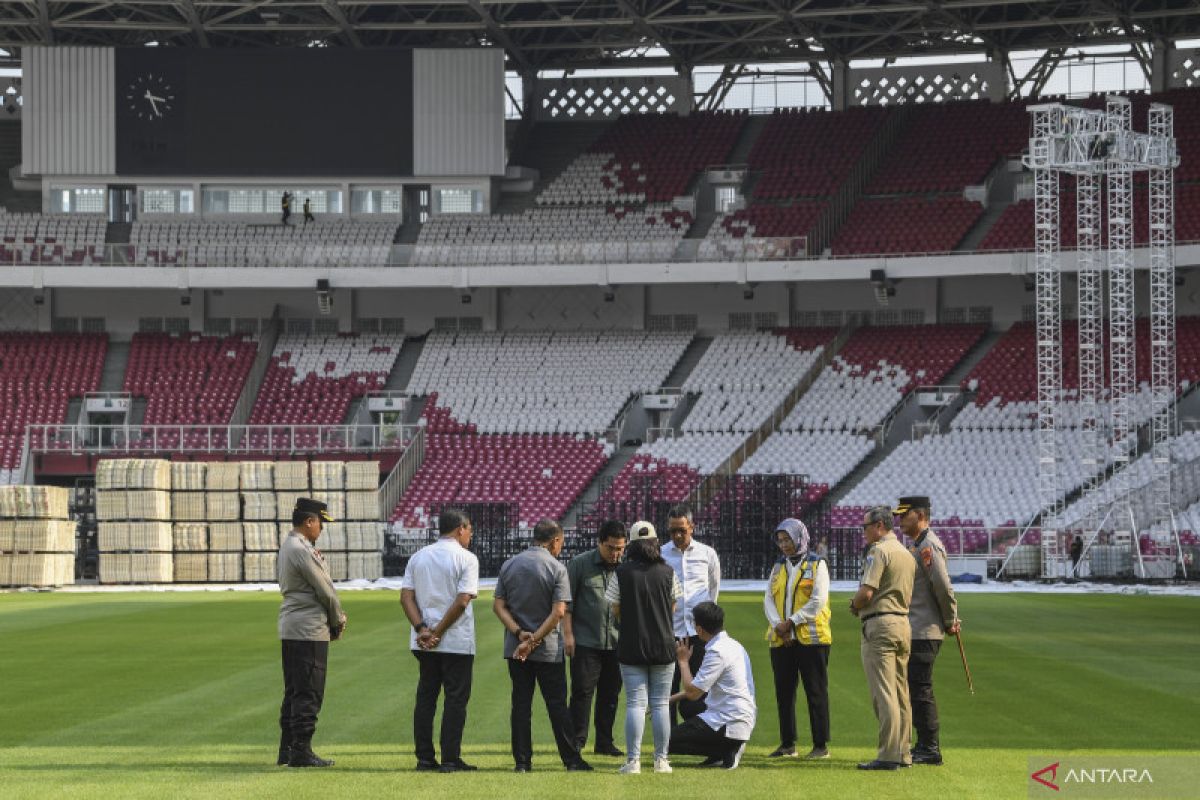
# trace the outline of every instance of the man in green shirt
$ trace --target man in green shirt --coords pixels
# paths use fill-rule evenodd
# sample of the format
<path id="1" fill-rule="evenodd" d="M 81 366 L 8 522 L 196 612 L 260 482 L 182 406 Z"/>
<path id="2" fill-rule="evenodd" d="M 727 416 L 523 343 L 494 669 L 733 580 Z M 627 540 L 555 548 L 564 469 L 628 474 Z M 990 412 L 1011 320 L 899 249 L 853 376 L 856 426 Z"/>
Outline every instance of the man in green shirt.
<path id="1" fill-rule="evenodd" d="M 616 580 L 615 571 L 621 560 L 627 541 L 627 531 L 621 521 L 609 520 L 600 525 L 598 546 L 573 558 L 567 568 L 572 598 L 563 621 L 565 652 L 571 659 L 571 685 L 570 710 L 576 743 L 581 752 L 587 741 L 589 715 L 595 694 L 595 754 L 615 756 L 624 755 L 613 743 L 613 728 L 622 682 L 617 653 L 617 620 L 605 596 L 609 583 Z"/>

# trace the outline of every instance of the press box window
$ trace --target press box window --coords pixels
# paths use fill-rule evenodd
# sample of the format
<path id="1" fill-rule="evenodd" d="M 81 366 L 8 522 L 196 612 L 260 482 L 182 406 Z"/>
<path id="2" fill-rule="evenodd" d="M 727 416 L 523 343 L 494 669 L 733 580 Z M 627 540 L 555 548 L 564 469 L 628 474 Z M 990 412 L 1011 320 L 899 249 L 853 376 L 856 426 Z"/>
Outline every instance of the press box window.
<path id="1" fill-rule="evenodd" d="M 436 203 L 433 213 L 452 214 L 483 213 L 483 194 L 480 190 L 472 189 L 438 189 L 434 193 Z"/>

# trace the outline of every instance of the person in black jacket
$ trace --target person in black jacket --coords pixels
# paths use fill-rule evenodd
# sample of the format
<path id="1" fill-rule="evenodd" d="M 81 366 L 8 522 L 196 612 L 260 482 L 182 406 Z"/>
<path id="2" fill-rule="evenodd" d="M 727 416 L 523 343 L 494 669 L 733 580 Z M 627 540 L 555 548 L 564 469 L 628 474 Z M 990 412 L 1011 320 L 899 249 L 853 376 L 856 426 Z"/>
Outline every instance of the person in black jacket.
<path id="1" fill-rule="evenodd" d="M 675 604 L 683 592 L 674 572 L 663 560 L 658 539 L 653 524 L 638 521 L 631 527 L 625 562 L 616 571 L 616 581 L 610 582 L 607 597 L 619 619 L 619 630 L 617 652 L 623 681 L 626 688 L 626 762 L 618 771 L 623 774 L 635 774 L 641 772 L 640 757 L 647 705 L 649 705 L 655 749 L 654 770 L 661 773 L 672 772 L 668 759 L 670 732 L 669 696 L 675 661 L 675 642 L 673 634 L 673 616 Z"/>

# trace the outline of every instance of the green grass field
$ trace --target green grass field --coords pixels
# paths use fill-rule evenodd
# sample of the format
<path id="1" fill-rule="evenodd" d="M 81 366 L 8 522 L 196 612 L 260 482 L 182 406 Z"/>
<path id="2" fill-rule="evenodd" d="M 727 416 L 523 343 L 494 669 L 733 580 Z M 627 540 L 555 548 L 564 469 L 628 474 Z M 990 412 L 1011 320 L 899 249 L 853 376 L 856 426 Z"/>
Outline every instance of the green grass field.
<path id="1" fill-rule="evenodd" d="M 339 763 L 331 771 L 291 770 L 274 766 L 281 673 L 275 630 L 277 596 L 270 593 L 0 594 L 0 630 L 5 698 L 0 736 L 0 797 L 323 798 L 399 795 L 406 797 L 692 797 L 703 796 L 778 797 L 802 792 L 813 797 L 1025 797 L 1028 756 L 1079 753 L 1196 753 L 1196 721 L 1200 716 L 1200 598 L 1025 594 L 964 596 L 961 606 L 977 694 L 968 695 L 955 648 L 945 649 L 936 669 L 947 765 L 886 773 L 858 773 L 854 763 L 872 757 L 876 732 L 858 654 L 857 625 L 844 609 L 846 596 L 833 596 L 835 642 L 831 656 L 832 760 L 812 764 L 764 758 L 777 743 L 776 716 L 759 595 L 722 595 L 729 631 L 753 653 L 760 719 L 742 768 L 729 773 L 692 769 L 697 759 L 678 757 L 674 775 L 615 775 L 618 759 L 591 756 L 596 774 L 566 774 L 557 760 L 540 700 L 535 701 L 535 773 L 514 776 L 508 748 L 509 683 L 499 651 L 501 631 L 485 594 L 476 604 L 479 651 L 463 755 L 482 770 L 457 776 L 413 773 L 411 717 L 416 672 L 396 592 L 345 592 L 349 637 L 331 648 L 329 687 L 314 747 Z M 801 698 L 802 738 L 808 728 Z"/>

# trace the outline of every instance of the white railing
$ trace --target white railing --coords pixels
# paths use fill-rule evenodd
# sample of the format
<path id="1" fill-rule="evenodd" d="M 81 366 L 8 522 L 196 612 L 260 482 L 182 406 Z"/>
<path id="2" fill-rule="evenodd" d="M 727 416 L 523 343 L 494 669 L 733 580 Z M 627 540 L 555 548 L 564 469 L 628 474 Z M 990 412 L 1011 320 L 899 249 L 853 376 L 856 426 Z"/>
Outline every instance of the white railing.
<path id="1" fill-rule="evenodd" d="M 423 464 L 425 455 L 425 426 L 417 426 L 409 444 L 381 486 L 379 494 L 380 510 L 380 518 L 384 520 L 390 519 L 402 496 Z"/>
<path id="2" fill-rule="evenodd" d="M 405 449 L 418 433 L 417 426 L 373 425 L 31 425 L 26 428 L 30 453 L 59 453 L 113 455 L 141 455 L 171 453 L 270 454 L 392 451 Z"/>

